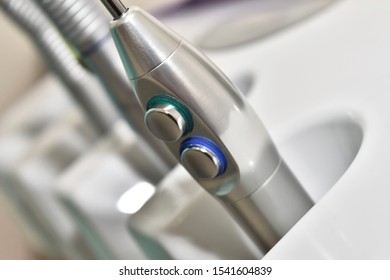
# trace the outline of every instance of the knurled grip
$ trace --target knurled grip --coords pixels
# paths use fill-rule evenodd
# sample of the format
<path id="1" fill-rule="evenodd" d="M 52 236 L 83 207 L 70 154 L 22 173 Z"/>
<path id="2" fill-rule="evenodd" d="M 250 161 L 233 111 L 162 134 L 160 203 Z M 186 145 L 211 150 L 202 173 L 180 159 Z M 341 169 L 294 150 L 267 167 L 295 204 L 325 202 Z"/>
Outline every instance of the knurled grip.
<path id="1" fill-rule="evenodd" d="M 56 26 L 75 47 L 84 54 L 87 54 L 95 47 L 96 43 L 108 36 L 109 30 L 107 24 L 108 19 L 106 14 L 105 14 L 89 1 L 83 0 L 34 0 L 56 24 Z"/>

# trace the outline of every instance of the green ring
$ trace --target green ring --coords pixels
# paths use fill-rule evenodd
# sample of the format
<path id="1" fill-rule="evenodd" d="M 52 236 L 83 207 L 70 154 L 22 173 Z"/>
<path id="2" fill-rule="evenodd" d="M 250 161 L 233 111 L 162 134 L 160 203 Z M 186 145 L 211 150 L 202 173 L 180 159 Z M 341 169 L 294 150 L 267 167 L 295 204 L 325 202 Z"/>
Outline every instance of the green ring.
<path id="1" fill-rule="evenodd" d="M 147 103 L 147 110 L 154 108 L 160 105 L 166 104 L 174 106 L 175 108 L 185 120 L 186 126 L 185 134 L 186 134 L 192 131 L 193 127 L 193 119 L 191 113 L 187 107 L 178 100 L 170 96 L 164 95 L 159 95 L 151 98 Z"/>

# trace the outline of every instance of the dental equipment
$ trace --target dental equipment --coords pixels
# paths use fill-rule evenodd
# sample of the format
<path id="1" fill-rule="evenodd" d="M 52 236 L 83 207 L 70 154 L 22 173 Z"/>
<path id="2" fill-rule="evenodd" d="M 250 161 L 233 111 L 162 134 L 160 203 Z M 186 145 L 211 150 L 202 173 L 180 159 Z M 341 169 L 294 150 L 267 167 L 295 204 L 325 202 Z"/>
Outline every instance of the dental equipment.
<path id="1" fill-rule="evenodd" d="M 267 251 L 313 206 L 313 202 L 280 156 L 267 131 L 254 110 L 222 72 L 200 51 L 150 15 L 138 7 L 127 8 L 118 0 L 101 0 L 114 18 L 110 25 L 111 32 L 135 93 L 145 111 L 145 123 L 153 135 L 163 141 L 172 153 L 202 187 L 221 202 L 239 222 L 260 248 Z"/>

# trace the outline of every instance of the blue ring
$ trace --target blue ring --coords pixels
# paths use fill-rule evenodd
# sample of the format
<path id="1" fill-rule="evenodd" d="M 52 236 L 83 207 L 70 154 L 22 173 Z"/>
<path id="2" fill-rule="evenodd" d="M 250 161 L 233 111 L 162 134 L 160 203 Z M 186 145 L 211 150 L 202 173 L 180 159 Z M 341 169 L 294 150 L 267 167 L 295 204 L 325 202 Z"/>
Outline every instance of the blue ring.
<path id="1" fill-rule="evenodd" d="M 207 138 L 198 136 L 194 136 L 189 138 L 182 142 L 180 149 L 180 154 L 182 154 L 185 149 L 197 147 L 195 148 L 205 148 L 215 155 L 218 160 L 219 160 L 220 164 L 218 173 L 217 177 L 218 176 L 222 174 L 226 171 L 227 165 L 227 161 L 225 156 L 220 147 L 211 140 Z"/>

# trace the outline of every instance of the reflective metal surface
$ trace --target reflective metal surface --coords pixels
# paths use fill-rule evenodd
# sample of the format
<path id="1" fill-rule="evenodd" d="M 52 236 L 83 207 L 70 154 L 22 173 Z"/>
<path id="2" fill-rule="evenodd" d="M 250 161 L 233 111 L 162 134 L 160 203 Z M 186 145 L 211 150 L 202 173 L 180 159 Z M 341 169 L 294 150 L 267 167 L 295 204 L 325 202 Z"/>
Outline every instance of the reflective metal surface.
<path id="1" fill-rule="evenodd" d="M 125 68 L 130 79 L 135 79 L 141 77 L 155 68 L 163 62 L 177 49 L 180 44 L 181 38 L 177 33 L 172 30 L 168 30 L 159 24 L 157 20 L 139 8 L 137 7 L 132 7 L 120 18 L 112 22 L 111 25 L 112 35 L 118 49 L 120 55 L 126 55 L 127 58 L 124 62 Z M 120 42 L 128 42 L 128 44 L 124 44 Z"/>
<path id="2" fill-rule="evenodd" d="M 206 149 L 197 147 L 191 147 L 193 148 L 188 148 L 184 150 L 181 154 L 181 162 L 184 167 L 189 171 L 189 173 L 196 177 L 204 179 L 212 179 L 219 175 L 218 174 L 220 169 L 220 163 L 217 157 L 213 153 Z"/>
<path id="3" fill-rule="evenodd" d="M 180 139 L 184 133 L 186 129 L 186 123 L 184 119 L 180 113 L 176 110 L 174 106 L 170 105 L 162 105 L 148 110 L 145 115 L 145 122 L 148 128 L 154 136 L 160 139 L 165 141 L 172 142 Z"/>

